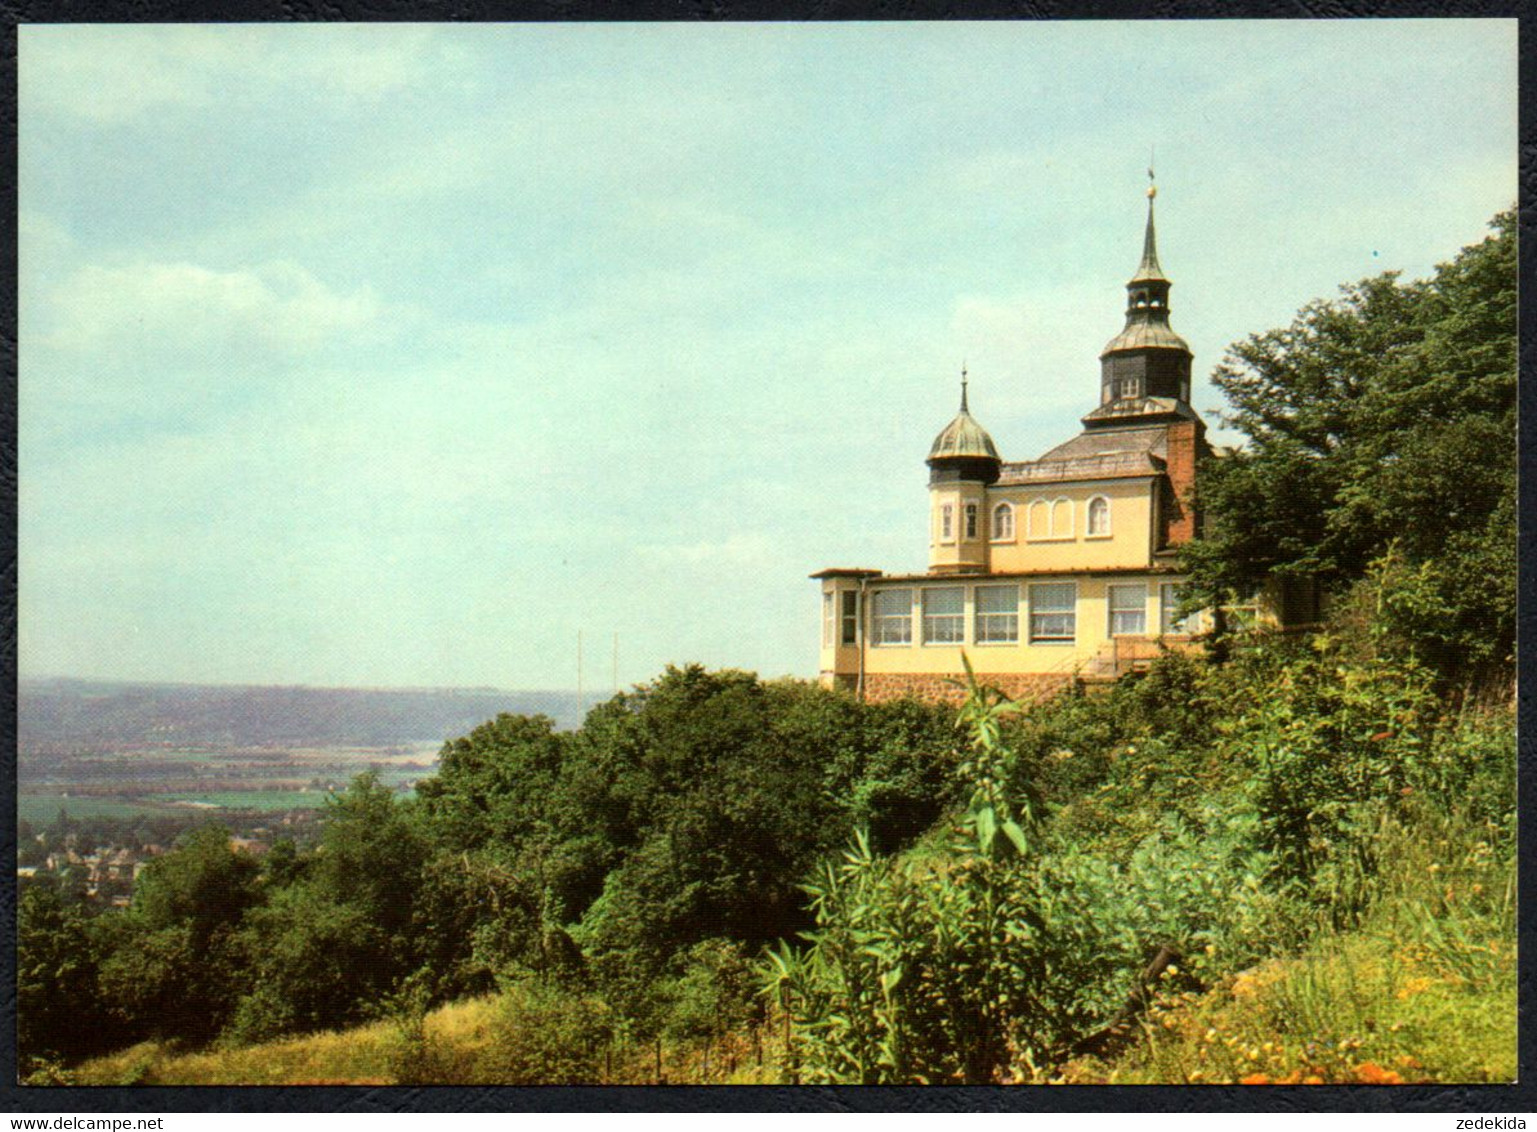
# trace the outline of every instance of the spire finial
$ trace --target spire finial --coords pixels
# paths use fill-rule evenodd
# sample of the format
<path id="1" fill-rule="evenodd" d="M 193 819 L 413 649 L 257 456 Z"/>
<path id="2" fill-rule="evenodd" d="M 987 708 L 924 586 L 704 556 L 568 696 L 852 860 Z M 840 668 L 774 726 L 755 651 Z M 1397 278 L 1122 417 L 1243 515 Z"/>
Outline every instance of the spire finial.
<path id="1" fill-rule="evenodd" d="M 961 412 L 969 412 L 968 403 L 968 372 L 964 358 L 961 370 Z"/>
<path id="2" fill-rule="evenodd" d="M 1149 186 L 1146 193 L 1150 201 L 1157 196 L 1157 190 L 1155 181 L 1154 162 L 1154 147 L 1150 147 L 1150 155 L 1149 164 L 1147 172 L 1149 181 Z"/>
<path id="3" fill-rule="evenodd" d="M 1149 279 L 1165 279 L 1157 257 L 1154 211 L 1154 200 L 1157 190 L 1153 180 L 1154 171 L 1150 161 L 1148 172 L 1150 182 L 1147 191 L 1148 209 L 1142 258 L 1137 271 L 1133 278 L 1133 282 Z"/>

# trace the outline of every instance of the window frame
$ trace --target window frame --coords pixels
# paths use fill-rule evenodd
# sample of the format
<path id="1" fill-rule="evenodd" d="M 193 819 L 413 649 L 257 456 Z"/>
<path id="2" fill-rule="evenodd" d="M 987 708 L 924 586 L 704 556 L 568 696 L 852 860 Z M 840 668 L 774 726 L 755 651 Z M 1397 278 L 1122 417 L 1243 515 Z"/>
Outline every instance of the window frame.
<path id="1" fill-rule="evenodd" d="M 871 644 L 875 647 L 910 647 L 913 642 L 913 589 L 909 587 L 877 589 L 873 591 L 874 599 L 870 604 L 871 634 Z M 905 613 L 890 613 L 882 612 L 883 605 L 899 594 L 906 596 Z M 899 622 L 903 624 L 905 631 L 896 635 L 898 639 L 887 639 L 888 625 L 893 627 Z"/>
<path id="2" fill-rule="evenodd" d="M 1178 620 L 1173 619 L 1172 612 L 1179 604 L 1179 592 L 1186 583 L 1161 582 L 1159 588 L 1160 609 L 1159 628 L 1159 636 L 1185 637 L 1192 636 L 1196 631 L 1195 622 L 1199 612 L 1193 612 Z"/>
<path id="3" fill-rule="evenodd" d="M 976 540 L 979 536 L 979 505 L 974 502 L 968 502 L 963 505 L 962 515 L 963 519 L 963 539 L 969 541 Z"/>
<path id="4" fill-rule="evenodd" d="M 1021 589 L 1017 583 L 1005 584 L 979 585 L 973 587 L 973 643 L 983 647 L 1018 645 L 1020 640 L 1019 634 L 1020 602 Z M 1012 612 L 1001 610 L 983 610 L 981 594 L 985 591 L 1012 591 Z M 993 626 L 996 620 L 1012 621 L 1012 636 L 995 636 Z"/>
<path id="5" fill-rule="evenodd" d="M 920 626 L 920 639 L 923 646 L 959 646 L 965 644 L 965 586 L 925 586 L 920 588 L 919 596 Z M 958 600 L 958 608 L 953 612 L 930 612 L 930 601 L 941 595 L 954 595 Z M 945 622 L 945 634 L 936 633 L 937 622 Z"/>
<path id="6" fill-rule="evenodd" d="M 1014 505 L 1008 501 L 1000 501 L 991 509 L 989 530 L 990 540 L 995 543 L 1013 543 L 1016 539 L 1016 517 Z M 999 523 L 999 515 L 1006 516 L 1006 522 Z M 1006 533 L 1001 528 L 1006 526 Z"/>
<path id="7" fill-rule="evenodd" d="M 1148 587 L 1146 582 L 1109 584 L 1106 588 L 1107 636 L 1111 638 L 1147 638 L 1147 615 Z M 1140 605 L 1135 608 L 1129 607 L 1117 608 L 1115 602 L 1115 591 L 1135 591 L 1140 591 Z M 1134 614 L 1139 618 L 1140 627 L 1134 631 L 1117 629 L 1116 619 L 1118 615 L 1130 616 Z"/>
<path id="8" fill-rule="evenodd" d="M 1109 497 L 1101 493 L 1093 496 L 1087 501 L 1085 509 L 1085 539 L 1110 539 L 1113 533 L 1112 522 L 1113 507 Z M 1103 504 L 1103 531 L 1094 530 L 1095 504 Z"/>
<path id="9" fill-rule="evenodd" d="M 1030 583 L 1028 591 L 1028 618 L 1029 644 L 1051 646 L 1072 645 L 1076 644 L 1076 623 L 1078 600 L 1078 587 L 1076 582 L 1052 582 L 1048 583 Z M 1039 609 L 1037 592 L 1048 588 L 1066 590 L 1072 594 L 1067 609 L 1054 608 Z M 1067 633 L 1048 634 L 1038 631 L 1037 619 L 1050 616 L 1065 616 L 1067 620 Z"/>
<path id="10" fill-rule="evenodd" d="M 848 589 L 841 592 L 841 608 L 837 611 L 839 628 L 837 639 L 842 647 L 856 646 L 859 642 L 859 591 Z"/>
<path id="11" fill-rule="evenodd" d="M 828 649 L 833 647 L 834 634 L 833 627 L 833 617 L 835 606 L 834 592 L 830 590 L 824 590 L 822 594 L 822 648 Z"/>
<path id="12" fill-rule="evenodd" d="M 940 521 L 939 542 L 943 544 L 953 543 L 955 541 L 954 534 L 954 504 L 949 502 L 943 502 L 940 506 Z"/>

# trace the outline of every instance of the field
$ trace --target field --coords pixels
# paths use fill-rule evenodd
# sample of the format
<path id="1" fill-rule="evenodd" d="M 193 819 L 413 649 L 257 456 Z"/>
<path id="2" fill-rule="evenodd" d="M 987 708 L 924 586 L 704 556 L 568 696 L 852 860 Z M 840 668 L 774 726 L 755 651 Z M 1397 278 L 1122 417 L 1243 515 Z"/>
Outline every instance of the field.
<path id="1" fill-rule="evenodd" d="M 414 743 L 382 748 L 357 747 L 239 748 L 187 747 L 80 752 L 22 759 L 17 818 L 38 827 L 51 823 L 62 810 L 75 819 L 185 816 L 226 811 L 274 813 L 321 807 L 332 790 L 344 790 L 356 775 L 371 771 L 390 789 L 407 789 L 435 772 L 438 743 Z"/>
<path id="2" fill-rule="evenodd" d="M 77 819 L 105 818 L 124 819 L 146 816 L 162 816 L 186 811 L 163 803 L 112 797 L 74 796 L 58 793 L 20 794 L 17 801 L 17 818 L 36 826 L 43 826 L 52 822 L 62 810 Z"/>

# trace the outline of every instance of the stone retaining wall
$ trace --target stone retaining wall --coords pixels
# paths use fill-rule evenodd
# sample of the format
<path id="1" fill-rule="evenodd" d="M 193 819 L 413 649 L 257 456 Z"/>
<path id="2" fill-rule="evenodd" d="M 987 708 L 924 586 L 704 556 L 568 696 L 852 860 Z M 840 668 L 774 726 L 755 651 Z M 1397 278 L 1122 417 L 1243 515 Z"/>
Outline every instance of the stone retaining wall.
<path id="1" fill-rule="evenodd" d="M 910 696 L 928 701 L 958 704 L 965 699 L 965 673 L 867 673 L 865 677 L 865 698 L 871 702 L 880 702 Z M 1029 701 L 1043 700 L 1069 687 L 1075 678 L 1070 674 L 1054 673 L 1050 674 L 983 674 L 978 677 L 980 683 L 998 688 L 1014 700 Z"/>

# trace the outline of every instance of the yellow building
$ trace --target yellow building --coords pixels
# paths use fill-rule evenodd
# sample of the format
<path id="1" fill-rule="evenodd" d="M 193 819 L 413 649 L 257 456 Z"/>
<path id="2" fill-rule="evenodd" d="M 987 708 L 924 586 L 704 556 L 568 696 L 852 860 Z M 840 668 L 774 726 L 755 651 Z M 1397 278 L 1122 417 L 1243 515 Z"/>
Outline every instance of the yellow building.
<path id="1" fill-rule="evenodd" d="M 1195 534 L 1198 521 L 1191 504 L 1196 466 L 1211 455 L 1203 423 L 1190 405 L 1191 351 L 1169 325 L 1169 282 L 1158 263 L 1151 187 L 1141 263 L 1129 283 L 1125 326 L 1102 350 L 1099 402 L 1082 420 L 1082 432 L 1033 461 L 1004 462 L 988 432 L 970 414 L 963 368 L 960 412 L 936 437 L 929 454 L 929 571 L 897 577 L 866 569 L 826 569 L 812 576 L 822 583 L 821 678 L 874 700 L 914 693 L 929 698 L 957 698 L 963 651 L 980 677 L 1015 697 L 1044 695 L 1076 679 L 1112 679 L 1157 655 L 1160 643 L 1186 643 L 1200 626 L 1175 619 L 1181 577 L 1176 566 L 1176 549 Z"/>

